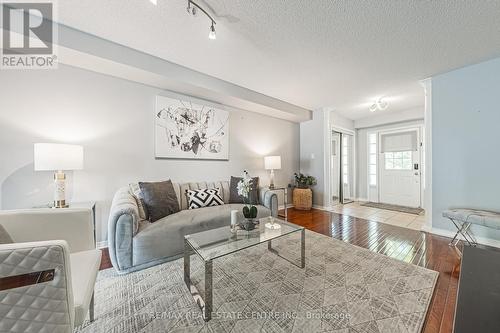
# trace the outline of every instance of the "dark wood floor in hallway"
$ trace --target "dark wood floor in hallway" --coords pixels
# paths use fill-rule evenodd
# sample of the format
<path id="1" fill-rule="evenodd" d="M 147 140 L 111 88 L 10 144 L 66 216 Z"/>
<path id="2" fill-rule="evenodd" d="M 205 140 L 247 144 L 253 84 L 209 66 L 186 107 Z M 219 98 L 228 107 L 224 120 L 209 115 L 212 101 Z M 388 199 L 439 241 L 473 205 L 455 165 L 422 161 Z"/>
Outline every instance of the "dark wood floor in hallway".
<path id="1" fill-rule="evenodd" d="M 423 331 L 427 333 L 433 333 L 437 332 L 444 333 L 452 332 L 460 264 L 460 259 L 455 250 L 448 246 L 450 239 L 422 232 L 348 216 L 319 210 L 303 211 L 288 209 L 288 219 L 292 222 L 317 232 L 400 260 L 434 270 L 439 272 L 439 278 Z"/>

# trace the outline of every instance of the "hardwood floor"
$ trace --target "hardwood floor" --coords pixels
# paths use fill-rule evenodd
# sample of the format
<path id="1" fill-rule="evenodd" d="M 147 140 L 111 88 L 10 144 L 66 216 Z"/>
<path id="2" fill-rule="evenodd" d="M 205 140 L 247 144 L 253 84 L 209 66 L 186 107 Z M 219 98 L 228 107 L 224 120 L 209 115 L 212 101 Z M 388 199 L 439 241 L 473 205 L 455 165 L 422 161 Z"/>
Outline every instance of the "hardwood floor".
<path id="1" fill-rule="evenodd" d="M 318 210 L 314 210 L 305 212 L 289 209 L 288 216 L 290 221 L 314 231 L 400 260 L 434 270 L 439 272 L 439 277 L 426 320 L 423 332 L 428 333 L 438 332 L 443 333 L 452 332 L 459 273 L 460 259 L 455 250 L 448 246 L 450 239 L 426 233 L 344 215 Z"/>
<path id="2" fill-rule="evenodd" d="M 318 210 L 304 211 L 288 209 L 288 219 L 293 223 L 303 226 L 308 229 L 388 256 L 400 260 L 434 270 L 439 272 L 439 277 L 423 330 L 424 333 L 447 333 L 452 332 L 460 265 L 460 259 L 455 250 L 448 246 L 450 239 L 423 232 L 371 221 L 345 215 Z M 111 263 L 107 249 L 103 249 L 102 269 L 111 267 Z"/>

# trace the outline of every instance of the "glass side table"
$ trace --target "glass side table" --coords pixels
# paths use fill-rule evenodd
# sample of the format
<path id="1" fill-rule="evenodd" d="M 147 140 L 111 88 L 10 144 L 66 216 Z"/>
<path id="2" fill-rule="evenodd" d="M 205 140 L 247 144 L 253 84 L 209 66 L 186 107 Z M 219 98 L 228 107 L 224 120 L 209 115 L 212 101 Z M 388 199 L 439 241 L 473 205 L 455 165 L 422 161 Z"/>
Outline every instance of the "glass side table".
<path id="1" fill-rule="evenodd" d="M 269 190 L 273 192 L 276 191 L 283 191 L 284 197 L 284 214 L 281 214 L 281 216 L 278 212 L 278 217 L 282 217 L 286 220 L 284 221 L 288 221 L 287 216 L 287 210 L 288 192 L 288 188 L 286 187 L 274 187 L 273 189 L 269 188 Z"/>

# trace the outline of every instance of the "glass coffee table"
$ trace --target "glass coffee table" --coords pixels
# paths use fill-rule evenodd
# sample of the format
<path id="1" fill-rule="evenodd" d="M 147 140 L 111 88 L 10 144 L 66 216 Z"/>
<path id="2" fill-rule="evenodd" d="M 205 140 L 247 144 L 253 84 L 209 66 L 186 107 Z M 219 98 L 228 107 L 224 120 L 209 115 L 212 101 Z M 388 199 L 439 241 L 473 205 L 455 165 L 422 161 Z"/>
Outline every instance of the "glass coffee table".
<path id="1" fill-rule="evenodd" d="M 268 246 L 268 250 L 295 265 L 301 268 L 305 268 L 305 229 L 302 227 L 277 218 L 266 217 L 259 220 L 259 224 L 258 229 L 246 232 L 241 230 L 236 233 L 232 232 L 229 226 L 214 229 L 184 236 L 184 280 L 194 299 L 201 309 L 205 321 L 210 321 L 213 307 L 212 282 L 212 264 L 213 260 L 248 248 L 254 246 L 267 242 Z M 300 264 L 297 264 L 290 260 L 280 255 L 276 250 L 272 248 L 272 240 L 295 233 L 301 233 L 300 244 L 301 253 Z M 190 257 L 194 252 L 201 258 L 204 263 L 204 267 L 205 289 L 202 295 L 195 286 L 191 283 L 190 272 Z M 269 223 L 273 221 L 275 227 L 279 225 L 277 229 L 272 229 L 265 227 L 265 223 Z"/>

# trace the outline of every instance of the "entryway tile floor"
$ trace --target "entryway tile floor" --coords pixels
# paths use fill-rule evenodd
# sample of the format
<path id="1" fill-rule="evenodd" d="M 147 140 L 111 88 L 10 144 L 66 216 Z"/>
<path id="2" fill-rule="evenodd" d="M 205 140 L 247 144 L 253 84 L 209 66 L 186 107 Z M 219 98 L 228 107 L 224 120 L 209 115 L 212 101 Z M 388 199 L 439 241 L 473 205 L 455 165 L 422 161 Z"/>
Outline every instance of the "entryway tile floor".
<path id="1" fill-rule="evenodd" d="M 417 215 L 382 209 L 362 206 L 360 201 L 347 204 L 340 204 L 333 207 L 332 212 L 373 221 L 397 226 L 417 230 L 421 230 L 425 222 L 425 215 Z"/>

